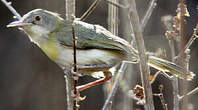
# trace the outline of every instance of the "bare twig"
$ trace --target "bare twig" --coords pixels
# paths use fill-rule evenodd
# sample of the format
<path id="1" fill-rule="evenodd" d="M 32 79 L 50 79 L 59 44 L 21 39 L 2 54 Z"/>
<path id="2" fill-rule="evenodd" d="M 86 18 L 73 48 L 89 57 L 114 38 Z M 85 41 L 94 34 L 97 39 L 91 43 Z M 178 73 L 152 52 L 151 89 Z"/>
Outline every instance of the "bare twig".
<path id="1" fill-rule="evenodd" d="M 173 110 L 179 110 L 179 100 L 178 102 L 179 98 L 178 100 L 179 89 L 178 78 L 175 76 L 173 76 L 172 87 L 173 85 Z"/>
<path id="2" fill-rule="evenodd" d="M 172 25 L 173 20 L 172 22 L 173 17 L 171 16 L 164 16 L 162 19 L 163 22 L 165 27 L 167 30 L 166 34 L 165 34 L 168 41 L 169 41 L 169 45 L 171 52 L 172 63 L 173 62 L 175 62 L 175 58 L 176 54 L 175 46 L 178 46 L 176 45 L 175 44 L 175 40 L 174 38 L 175 36 L 171 34 L 176 33 L 173 28 Z M 177 77 L 173 75 L 171 79 L 169 80 L 172 80 L 173 94 L 173 110 L 179 110 L 179 104 L 178 97 L 177 97 L 179 93 L 178 80 L 178 78 Z M 173 33 L 170 33 L 171 32 Z"/>
<path id="3" fill-rule="evenodd" d="M 73 110 L 73 103 L 72 90 L 72 79 L 73 81 L 72 76 L 66 69 L 64 72 L 66 75 L 65 75 L 66 89 L 66 93 L 67 101 L 66 99 L 67 103 L 67 110 Z"/>
<path id="4" fill-rule="evenodd" d="M 150 76 L 150 82 L 152 85 L 154 81 L 155 81 L 157 77 L 161 72 L 162 71 L 158 71 L 152 76 Z"/>
<path id="5" fill-rule="evenodd" d="M 74 70 L 72 71 L 77 72 L 77 67 L 76 52 L 76 46 L 77 38 L 75 34 L 74 24 L 74 20 L 73 22 L 72 27 L 73 42 L 73 53 L 74 51 L 73 56 L 74 62 L 73 67 L 74 65 Z M 77 89 L 76 89 L 78 82 L 78 76 L 73 75 L 74 79 L 73 83 L 74 95 L 77 96 L 78 92 L 77 94 Z M 78 110 L 78 104 L 77 100 L 74 100 L 73 110 Z"/>
<path id="6" fill-rule="evenodd" d="M 75 0 L 65 0 L 66 4 L 65 2 L 66 12 L 66 20 L 72 20 L 75 15 Z"/>
<path id="7" fill-rule="evenodd" d="M 113 94 L 115 94 L 117 87 L 115 87 L 119 85 L 117 84 L 118 82 L 116 79 L 112 90 L 108 97 L 108 99 L 106 101 L 104 107 L 103 105 L 103 110 L 106 110 L 108 105 L 109 105 L 112 98 Z M 150 3 L 149 8 L 149 9 L 146 14 L 142 22 L 145 26 L 147 24 L 147 20 L 148 20 L 153 10 L 155 3 L 156 0 L 154 0 Z M 104 0 L 111 4 L 119 8 L 129 8 L 127 6 L 121 5 L 116 2 L 111 1 L 107 0 Z M 123 68 L 120 68 L 120 71 L 124 71 Z M 116 76 L 121 76 L 119 74 Z M 122 66 L 124 65 L 126 64 L 122 64 Z M 122 74 L 121 78 L 123 76 Z"/>
<path id="8" fill-rule="evenodd" d="M 194 40 L 198 38 L 197 34 L 198 32 L 198 25 L 197 23 L 196 28 L 194 28 L 193 34 L 188 42 L 185 47 L 184 51 L 185 51 L 190 48 L 190 47 L 194 41 Z"/>
<path id="9" fill-rule="evenodd" d="M 108 107 L 111 101 L 117 90 L 120 79 L 121 80 L 125 73 L 124 71 L 126 70 L 127 64 L 124 62 L 123 62 L 120 69 L 119 70 L 116 76 L 114 84 L 112 88 L 112 91 L 109 93 L 108 98 L 107 98 L 103 107 L 102 110 L 107 110 Z"/>
<path id="10" fill-rule="evenodd" d="M 184 52 L 188 50 L 186 49 L 189 49 L 192 44 L 198 37 L 197 35 L 198 31 L 198 23 L 195 28 L 192 30 L 194 30 L 192 35 L 186 45 L 184 49 Z M 180 52 L 178 56 L 178 57 L 181 56 L 182 52 Z"/>
<path id="11" fill-rule="evenodd" d="M 197 23 L 196 28 L 194 28 L 193 34 L 188 42 L 185 47 L 185 52 L 189 52 L 187 51 L 191 45 L 197 37 L 198 29 L 198 25 Z M 179 97 L 178 100 L 180 101 L 186 96 L 190 96 L 197 93 L 198 91 L 198 87 L 189 92 L 185 95 L 181 96 L 177 96 Z M 188 55 L 190 53 L 186 54 L 189 56 L 186 57 L 190 56 Z M 188 67 L 188 66 L 187 65 L 187 67 Z"/>
<path id="12" fill-rule="evenodd" d="M 73 78 L 71 77 L 67 77 L 65 78 L 66 84 L 67 98 L 67 105 L 68 109 L 67 107 L 68 110 L 73 110 L 74 109 L 73 104 L 74 106 L 72 94 L 72 90 L 73 86 L 72 88 L 73 84 L 71 84 L 76 82 L 73 82 Z M 72 20 L 75 14 L 75 0 L 65 0 L 66 14 L 66 20 Z"/>
<path id="13" fill-rule="evenodd" d="M 180 16 L 181 14 L 180 19 L 180 29 L 179 33 L 180 31 L 181 41 L 181 48 L 182 52 L 181 56 L 182 60 L 182 65 L 184 68 L 184 73 L 185 77 L 184 79 L 188 78 L 187 77 L 187 70 L 188 72 L 187 68 L 188 70 L 187 66 L 187 62 L 185 61 L 187 61 L 184 49 L 185 49 L 186 33 L 186 21 L 184 17 L 185 17 L 185 0 L 179 0 L 180 2 L 179 1 L 180 9 Z M 186 97 L 188 96 L 184 97 L 182 107 L 183 110 L 187 110 L 188 101 L 188 97 Z M 182 89 L 184 94 L 188 93 L 187 92 L 187 81 L 185 80 L 183 80 L 183 84 L 181 85 L 183 85 L 183 89 Z"/>
<path id="14" fill-rule="evenodd" d="M 181 96 L 179 96 L 179 101 L 181 101 L 184 97 L 189 96 L 191 96 L 197 93 L 198 93 L 198 87 L 196 87 L 196 88 L 189 92 L 185 95 Z"/>
<path id="15" fill-rule="evenodd" d="M 109 23 L 109 29 L 114 35 L 118 35 L 118 8 L 115 7 L 110 4 L 108 4 L 108 8 L 109 12 L 108 10 L 109 15 L 108 19 Z M 112 0 L 112 2 L 119 2 L 119 0 Z"/>
<path id="16" fill-rule="evenodd" d="M 140 26 L 138 13 L 137 13 L 135 0 L 131 0 L 131 4 L 130 4 L 131 6 L 129 10 L 129 15 L 134 32 L 136 42 L 138 51 L 139 53 L 140 61 L 140 65 L 141 69 L 140 67 L 141 72 L 142 82 L 145 92 L 145 102 L 146 100 L 145 108 L 148 110 L 154 110 L 153 98 L 151 86 L 149 78 L 150 77 L 150 73 L 149 66 L 147 64 L 148 57 L 147 57 L 145 48 L 144 43 L 142 31 Z"/>
<path id="17" fill-rule="evenodd" d="M 144 30 L 147 23 L 148 22 L 151 15 L 153 11 L 156 6 L 156 1 L 158 0 L 150 0 L 149 5 L 147 6 L 149 6 L 146 12 L 146 13 L 141 21 L 141 25 L 142 31 Z"/>
<path id="18" fill-rule="evenodd" d="M 145 14 L 141 22 L 141 26 L 142 30 L 143 31 L 145 27 L 148 22 L 149 19 L 152 14 L 153 11 L 156 6 L 156 4 L 157 0 L 152 0 L 149 2 L 148 9 Z M 120 4 L 119 3 L 108 0 L 105 0 L 106 2 L 115 6 L 119 8 L 127 9 L 128 7 L 129 6 L 125 6 Z"/>
<path id="19" fill-rule="evenodd" d="M 159 87 L 160 93 L 158 94 L 153 94 L 154 96 L 158 96 L 160 99 L 163 106 L 164 110 L 168 110 L 167 104 L 164 98 L 163 91 L 163 85 L 159 85 Z"/>
<path id="20" fill-rule="evenodd" d="M 115 2 L 108 0 L 103 0 L 110 4 L 116 6 L 117 8 L 121 8 L 125 9 L 129 7 L 127 6 L 125 6 L 116 2 Z"/>
<path id="21" fill-rule="evenodd" d="M 173 95 L 173 109 L 175 110 L 179 110 L 179 104 L 178 97 L 177 97 L 179 93 L 179 89 L 178 78 L 175 76 L 174 76 L 170 79 L 172 79 Z M 167 39 L 169 40 L 169 44 L 171 52 L 171 57 L 173 62 L 175 62 L 175 58 L 176 54 L 175 47 L 176 46 L 173 38 L 169 38 L 171 39 Z"/>
<path id="22" fill-rule="evenodd" d="M 95 0 L 93 4 L 92 2 L 92 4 L 86 12 L 81 16 L 79 20 L 84 21 L 87 17 L 88 16 L 92 13 L 90 12 L 94 12 L 93 11 L 98 5 L 101 0 Z M 111 5 L 113 5 L 118 8 L 127 8 L 127 7 L 116 2 L 111 1 L 107 0 L 103 0 L 105 1 Z"/>
<path id="23" fill-rule="evenodd" d="M 16 18 L 20 20 L 21 19 L 22 19 L 21 15 L 18 13 L 17 12 L 11 5 L 11 2 L 7 2 L 6 0 L 1 0 L 10 11 L 14 14 Z"/>
<path id="24" fill-rule="evenodd" d="M 95 0 L 94 2 L 85 13 L 81 16 L 80 20 L 83 21 L 88 17 L 86 16 L 88 16 L 92 13 L 90 12 L 94 12 L 93 11 L 97 6 L 101 0 Z"/>
<path id="25" fill-rule="evenodd" d="M 118 13 L 118 8 L 110 4 L 108 4 L 108 23 L 109 25 L 108 30 L 110 30 L 114 35 L 118 35 L 118 18 L 119 20 Z M 110 106 L 106 108 L 110 108 L 107 110 L 112 110 L 112 103 L 109 103 L 112 102 L 113 98 L 114 97 L 110 98 L 108 98 L 112 100 L 108 100 L 111 102 L 107 102 L 109 101 L 105 102 L 110 104 L 108 105 Z M 111 90 L 106 92 L 108 95 L 109 93 L 112 94 L 111 91 L 115 91 L 116 93 L 117 90 L 118 89 L 114 90 Z M 114 2 L 119 2 L 119 0 L 111 0 Z M 112 79 L 111 84 L 112 86 L 114 84 Z M 104 105 L 106 106 L 108 104 Z M 118 78 L 117 79 L 118 81 Z"/>

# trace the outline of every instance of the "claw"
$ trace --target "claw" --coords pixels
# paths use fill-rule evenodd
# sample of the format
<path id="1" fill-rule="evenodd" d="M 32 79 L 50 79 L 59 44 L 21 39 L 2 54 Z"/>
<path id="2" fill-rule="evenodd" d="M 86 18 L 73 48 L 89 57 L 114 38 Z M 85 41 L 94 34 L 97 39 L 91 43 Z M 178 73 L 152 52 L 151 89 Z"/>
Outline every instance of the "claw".
<path id="1" fill-rule="evenodd" d="M 86 99 L 86 96 L 80 97 L 82 96 L 78 96 L 73 99 L 77 101 L 82 101 Z"/>
<path id="2" fill-rule="evenodd" d="M 75 72 L 73 68 L 69 71 L 73 74 L 73 76 L 81 77 L 83 75 L 81 73 L 77 72 Z"/>
<path id="3" fill-rule="evenodd" d="M 78 101 L 82 101 L 86 99 L 86 96 L 81 97 L 80 94 L 79 90 L 76 95 L 75 93 L 74 95 L 74 91 L 72 89 L 72 94 L 73 100 Z"/>

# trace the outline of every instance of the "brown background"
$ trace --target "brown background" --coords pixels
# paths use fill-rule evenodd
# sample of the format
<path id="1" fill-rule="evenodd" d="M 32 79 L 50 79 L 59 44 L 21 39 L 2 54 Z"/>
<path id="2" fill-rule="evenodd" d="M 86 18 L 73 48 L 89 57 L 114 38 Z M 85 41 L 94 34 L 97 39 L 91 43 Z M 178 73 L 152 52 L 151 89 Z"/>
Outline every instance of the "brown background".
<path id="1" fill-rule="evenodd" d="M 62 70 L 45 55 L 35 44 L 31 43 L 28 37 L 23 32 L 16 29 L 9 29 L 5 27 L 9 22 L 13 21 L 12 14 L 1 2 L 0 4 L 0 74 L 0 110 L 65 110 L 65 85 Z M 147 49 L 154 52 L 159 47 L 168 48 L 168 44 L 164 36 L 163 37 L 165 31 L 161 22 L 161 17 L 168 14 L 175 15 L 175 11 L 177 7 L 177 0 L 158 0 L 157 5 L 145 30 L 144 33 Z M 64 17 L 65 9 L 65 0 L 59 0 L 13 0 L 12 2 L 15 9 L 22 15 L 35 8 L 41 8 L 60 13 L 62 17 Z M 80 94 L 87 96 L 86 100 L 80 103 L 81 107 L 81 110 L 101 110 L 105 99 L 102 85 L 88 89 Z M 88 18 L 86 22 L 103 25 L 106 29 L 108 27 L 107 22 L 107 4 L 103 1 Z M 170 82 L 162 76 L 159 76 L 153 85 L 153 92 L 158 93 L 158 89 L 159 84 L 164 84 L 164 94 L 168 104 L 169 110 L 172 110 L 172 87 Z M 192 33 L 192 29 L 196 25 L 198 17 L 198 12 L 197 8 L 198 2 L 197 0 L 187 0 L 187 3 L 189 10 L 191 16 L 186 20 L 188 21 L 187 30 L 188 38 Z M 94 0 L 76 0 L 76 16 L 79 17 L 86 11 L 93 1 Z M 191 46 L 191 59 L 190 61 L 191 69 L 196 74 L 198 70 L 197 66 L 198 62 L 197 58 L 198 54 L 197 47 L 197 41 Z M 149 0 L 137 0 L 137 6 L 141 18 L 143 16 Z M 123 25 L 127 23 L 127 22 L 122 21 L 123 14 L 120 12 L 119 33 L 120 36 L 126 38 L 127 33 L 124 30 Z M 115 101 L 113 106 L 113 110 L 120 110 L 118 106 L 122 98 L 119 90 L 114 99 Z M 196 94 L 192 97 L 189 97 L 189 102 L 193 104 L 195 108 L 195 110 L 198 109 L 198 94 Z M 154 97 L 154 99 L 156 110 L 163 110 L 159 99 L 160 98 Z M 198 86 L 197 76 L 193 81 L 189 83 L 189 90 L 190 90 Z M 80 79 L 80 83 L 83 84 L 95 79 L 86 76 Z M 132 85 L 140 84 L 140 76 L 138 75 L 131 79 L 135 81 Z M 133 108 L 139 109 L 143 109 L 143 107 L 135 105 Z M 128 104 L 135 104 L 130 99 Z M 130 109 L 128 107 L 124 110 Z"/>

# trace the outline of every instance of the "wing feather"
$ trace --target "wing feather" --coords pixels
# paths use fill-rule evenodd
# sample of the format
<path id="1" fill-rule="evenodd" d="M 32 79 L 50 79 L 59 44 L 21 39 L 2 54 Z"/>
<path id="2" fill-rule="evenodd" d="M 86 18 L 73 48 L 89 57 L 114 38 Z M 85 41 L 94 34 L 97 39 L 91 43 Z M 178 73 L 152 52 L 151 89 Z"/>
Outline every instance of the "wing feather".
<path id="1" fill-rule="evenodd" d="M 107 49 L 114 50 L 118 51 L 122 53 L 130 53 L 131 51 L 130 47 L 131 47 L 129 43 L 123 39 L 119 37 L 114 35 L 110 32 L 104 28 L 102 26 L 89 24 L 81 21 L 74 21 L 75 26 L 74 24 L 75 33 L 78 38 L 77 43 L 77 48 L 82 49 L 93 49 L 91 48 L 97 49 L 95 48 L 102 49 Z M 59 42 L 61 42 L 62 45 L 69 46 L 73 46 L 72 27 L 72 22 L 68 22 L 64 24 L 60 30 L 59 28 L 56 32 L 55 36 Z"/>

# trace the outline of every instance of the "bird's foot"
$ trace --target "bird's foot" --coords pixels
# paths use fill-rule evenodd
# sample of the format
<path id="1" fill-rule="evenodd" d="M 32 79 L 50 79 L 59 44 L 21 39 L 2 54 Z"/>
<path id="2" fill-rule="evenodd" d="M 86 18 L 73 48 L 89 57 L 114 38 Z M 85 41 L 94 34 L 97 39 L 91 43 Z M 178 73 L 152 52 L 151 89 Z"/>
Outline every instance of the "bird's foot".
<path id="1" fill-rule="evenodd" d="M 75 94 L 73 89 L 72 92 L 72 94 L 73 100 L 78 101 L 82 101 L 86 99 L 86 96 L 81 97 L 80 94 L 79 90 L 77 89 Z"/>

